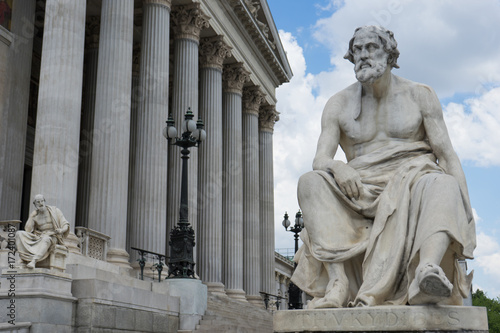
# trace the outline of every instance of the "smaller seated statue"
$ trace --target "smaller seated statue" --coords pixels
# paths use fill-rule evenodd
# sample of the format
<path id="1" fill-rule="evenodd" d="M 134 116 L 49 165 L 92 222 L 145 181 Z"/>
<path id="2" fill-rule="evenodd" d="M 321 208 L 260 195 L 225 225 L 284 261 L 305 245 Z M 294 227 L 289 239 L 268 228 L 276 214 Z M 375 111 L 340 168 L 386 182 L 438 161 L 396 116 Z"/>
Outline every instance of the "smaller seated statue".
<path id="1" fill-rule="evenodd" d="M 68 236 L 70 229 L 69 223 L 65 218 L 60 210 L 53 206 L 47 206 L 43 195 L 39 194 L 34 197 L 33 203 L 36 209 L 30 215 L 25 227 L 25 231 L 18 231 L 16 234 L 16 246 L 22 263 L 27 263 L 26 267 L 31 269 L 35 268 L 36 264 L 49 256 L 55 249 L 56 245 L 64 245 L 63 239 Z"/>

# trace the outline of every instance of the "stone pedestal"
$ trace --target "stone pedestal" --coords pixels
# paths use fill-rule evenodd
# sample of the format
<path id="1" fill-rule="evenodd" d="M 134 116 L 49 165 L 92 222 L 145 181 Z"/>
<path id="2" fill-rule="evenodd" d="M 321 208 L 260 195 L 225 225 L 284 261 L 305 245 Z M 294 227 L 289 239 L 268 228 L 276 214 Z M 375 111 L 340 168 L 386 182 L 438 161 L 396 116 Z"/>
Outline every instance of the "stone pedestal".
<path id="1" fill-rule="evenodd" d="M 168 293 L 170 296 L 179 297 L 180 306 L 179 311 L 179 332 L 190 332 L 195 329 L 201 319 L 207 308 L 207 285 L 202 284 L 200 280 L 190 279 L 174 279 L 167 279 L 165 282 L 169 291 Z"/>
<path id="2" fill-rule="evenodd" d="M 66 246 L 62 245 L 56 245 L 54 249 L 46 259 L 37 263 L 37 266 L 43 268 L 47 268 L 51 270 L 55 270 L 60 272 L 64 272 L 66 268 L 66 258 L 68 254 L 68 250 Z"/>
<path id="3" fill-rule="evenodd" d="M 1 278 L 0 301 L 1 308 L 5 309 L 9 309 L 10 316 L 7 320 L 14 320 L 13 324 L 22 323 L 31 323 L 31 332 L 72 332 L 73 316 L 73 310 L 77 299 L 73 297 L 71 292 L 72 280 L 71 275 L 42 268 L 31 269 L 3 270 Z"/>
<path id="4" fill-rule="evenodd" d="M 426 332 L 430 331 L 449 332 L 488 332 L 487 314 L 486 308 L 480 307 L 458 306 L 444 306 L 430 305 L 428 306 L 387 306 L 360 308 L 327 309 L 305 310 L 297 310 L 275 311 L 274 316 L 274 332 L 303 332 L 307 333 L 318 332 Z"/>

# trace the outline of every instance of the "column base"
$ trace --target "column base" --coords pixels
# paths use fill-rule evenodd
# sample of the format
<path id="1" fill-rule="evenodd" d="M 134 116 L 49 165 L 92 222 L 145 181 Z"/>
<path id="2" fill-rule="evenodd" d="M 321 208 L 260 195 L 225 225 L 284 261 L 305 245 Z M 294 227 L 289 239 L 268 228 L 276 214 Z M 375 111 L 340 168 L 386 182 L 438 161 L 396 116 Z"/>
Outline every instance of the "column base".
<path id="1" fill-rule="evenodd" d="M 203 282 L 207 287 L 208 292 L 220 296 L 226 296 L 224 284 L 223 284 L 220 282 Z"/>
<path id="2" fill-rule="evenodd" d="M 125 250 L 116 248 L 112 248 L 107 250 L 107 257 L 106 261 L 110 263 L 114 264 L 123 268 L 131 269 L 132 268 L 129 262 L 129 255 Z"/>
<path id="3" fill-rule="evenodd" d="M 244 302 L 247 302 L 246 293 L 241 289 L 228 289 L 224 292 L 226 292 L 227 296 L 233 299 Z"/>
<path id="4" fill-rule="evenodd" d="M 249 303 L 259 307 L 262 308 L 264 308 L 265 307 L 264 302 L 261 296 L 253 295 L 247 295 L 246 298 Z"/>

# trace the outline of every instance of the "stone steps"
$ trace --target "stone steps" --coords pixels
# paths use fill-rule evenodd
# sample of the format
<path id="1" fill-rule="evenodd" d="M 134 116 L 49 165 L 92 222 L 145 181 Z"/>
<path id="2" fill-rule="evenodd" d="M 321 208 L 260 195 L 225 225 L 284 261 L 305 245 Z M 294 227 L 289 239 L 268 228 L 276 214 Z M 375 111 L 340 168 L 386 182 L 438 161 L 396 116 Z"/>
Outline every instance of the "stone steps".
<path id="1" fill-rule="evenodd" d="M 207 310 L 205 314 L 194 332 L 231 333 L 273 333 L 273 318 L 271 312 L 248 303 L 232 299 L 226 296 L 222 296 L 214 295 L 209 293 L 208 298 Z"/>

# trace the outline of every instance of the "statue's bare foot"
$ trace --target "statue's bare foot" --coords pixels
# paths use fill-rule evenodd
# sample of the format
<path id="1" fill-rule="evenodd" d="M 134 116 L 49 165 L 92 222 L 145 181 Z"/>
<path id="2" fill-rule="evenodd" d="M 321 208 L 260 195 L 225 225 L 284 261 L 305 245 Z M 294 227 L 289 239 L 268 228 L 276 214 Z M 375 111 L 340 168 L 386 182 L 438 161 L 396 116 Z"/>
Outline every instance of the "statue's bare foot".
<path id="1" fill-rule="evenodd" d="M 354 301 L 349 302 L 348 307 L 367 307 L 374 306 L 376 305 L 375 298 L 372 296 L 362 295 L 358 295 Z"/>
<path id="2" fill-rule="evenodd" d="M 414 280 L 411 284 L 409 290 L 409 304 L 413 305 L 420 304 L 435 304 L 451 296 L 453 286 L 447 278 L 441 267 L 433 264 L 427 264 L 420 269 L 419 269 Z"/>
<path id="3" fill-rule="evenodd" d="M 30 262 L 26 265 L 27 268 L 34 269 L 36 264 L 36 263 L 34 260 Z"/>
<path id="4" fill-rule="evenodd" d="M 344 306 L 347 300 L 348 294 L 348 290 L 346 285 L 338 280 L 334 280 L 329 283 L 327 287 L 327 292 L 323 298 L 316 297 L 311 301 L 307 304 L 307 309 L 328 308 L 339 308 Z"/>

